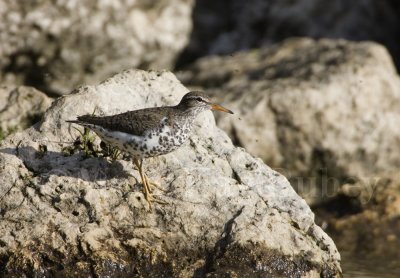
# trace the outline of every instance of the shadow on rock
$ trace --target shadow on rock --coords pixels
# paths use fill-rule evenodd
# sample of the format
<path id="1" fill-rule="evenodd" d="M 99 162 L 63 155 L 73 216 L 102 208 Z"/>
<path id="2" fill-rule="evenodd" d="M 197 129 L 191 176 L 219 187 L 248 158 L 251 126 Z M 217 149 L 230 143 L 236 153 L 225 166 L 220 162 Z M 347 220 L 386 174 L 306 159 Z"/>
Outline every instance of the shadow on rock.
<path id="1" fill-rule="evenodd" d="M 60 152 L 49 151 L 46 149 L 41 147 L 37 150 L 31 146 L 17 147 L 15 148 L 8 148 L 0 149 L 0 153 L 9 154 L 14 155 L 20 159 L 26 168 L 32 172 L 34 176 L 40 176 L 41 179 L 47 179 L 52 175 L 60 177 L 64 176 L 69 177 L 79 178 L 85 181 L 93 182 L 106 180 L 114 178 L 127 178 L 130 176 L 128 172 L 124 170 L 123 165 L 118 161 L 111 161 L 104 157 L 87 157 L 83 154 L 75 154 L 70 156 L 66 156 Z"/>

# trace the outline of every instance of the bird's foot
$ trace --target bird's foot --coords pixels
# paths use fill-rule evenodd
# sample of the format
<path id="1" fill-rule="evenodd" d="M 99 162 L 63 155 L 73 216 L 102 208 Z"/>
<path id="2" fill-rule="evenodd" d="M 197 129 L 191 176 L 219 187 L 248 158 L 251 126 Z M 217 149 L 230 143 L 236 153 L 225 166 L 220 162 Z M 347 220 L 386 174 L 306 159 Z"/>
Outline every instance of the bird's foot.
<path id="1" fill-rule="evenodd" d="M 154 197 L 155 196 L 150 193 L 151 194 L 149 194 L 145 192 L 144 191 L 144 196 L 146 200 L 149 205 L 149 209 L 152 210 L 153 210 L 153 204 L 156 203 L 163 205 L 169 204 L 168 203 L 164 201 Z"/>
<path id="2" fill-rule="evenodd" d="M 152 204 L 154 203 L 163 204 L 167 204 L 167 202 L 160 200 L 154 197 L 154 196 L 152 193 L 151 187 L 149 186 L 153 183 L 150 183 L 148 178 L 145 174 L 144 176 L 143 185 L 143 190 L 146 201 L 149 203 L 150 209 L 152 209 Z"/>
<path id="3" fill-rule="evenodd" d="M 163 192 L 167 192 L 167 190 L 162 187 L 162 186 L 157 183 L 150 181 L 148 177 L 146 176 L 148 175 L 144 175 L 145 183 L 147 183 L 148 184 L 147 189 L 150 192 L 148 193 L 152 193 L 154 191 L 152 187 L 154 187 Z M 135 178 L 136 177 L 132 174 L 128 174 L 129 177 L 131 177 Z"/>
<path id="4" fill-rule="evenodd" d="M 151 194 L 147 195 L 146 196 L 146 192 L 145 195 L 144 193 L 146 201 L 149 203 L 150 208 L 152 208 L 152 204 L 154 203 L 163 204 L 163 205 L 168 204 L 167 202 L 154 197 L 155 196 Z"/>
<path id="5" fill-rule="evenodd" d="M 151 194 L 153 191 L 154 190 L 150 187 L 154 187 L 163 192 L 167 192 L 167 190 L 162 187 L 158 184 L 149 180 L 148 176 L 145 173 L 144 175 L 145 181 L 148 185 L 148 188 Z"/>

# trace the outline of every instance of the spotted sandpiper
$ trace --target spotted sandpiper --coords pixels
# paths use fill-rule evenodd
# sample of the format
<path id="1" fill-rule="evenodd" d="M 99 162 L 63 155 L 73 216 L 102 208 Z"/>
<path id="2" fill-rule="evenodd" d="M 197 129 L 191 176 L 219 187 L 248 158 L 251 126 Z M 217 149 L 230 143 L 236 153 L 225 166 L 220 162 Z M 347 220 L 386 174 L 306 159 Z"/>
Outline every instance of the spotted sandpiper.
<path id="1" fill-rule="evenodd" d="M 143 170 L 143 159 L 166 154 L 175 150 L 183 144 L 188 138 L 191 132 L 193 122 L 199 113 L 208 110 L 218 110 L 232 114 L 234 113 L 218 104 L 212 103 L 207 95 L 199 91 L 195 91 L 185 94 L 178 105 L 174 106 L 170 106 L 149 108 L 132 111 L 110 116 L 101 117 L 89 115 L 79 116 L 76 121 L 67 121 L 78 124 L 93 130 L 102 140 L 110 145 L 128 153 L 133 157 L 133 161 L 138 169 L 143 185 L 143 190 L 145 198 L 150 204 L 154 199 L 151 194 L 151 185 L 156 185 L 150 182 Z"/>

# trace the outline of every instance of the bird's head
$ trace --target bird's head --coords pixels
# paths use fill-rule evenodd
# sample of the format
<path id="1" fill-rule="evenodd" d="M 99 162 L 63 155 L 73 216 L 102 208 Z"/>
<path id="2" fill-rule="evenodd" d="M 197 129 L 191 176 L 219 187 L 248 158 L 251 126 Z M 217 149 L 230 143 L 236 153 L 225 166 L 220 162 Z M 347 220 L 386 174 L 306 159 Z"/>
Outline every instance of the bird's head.
<path id="1" fill-rule="evenodd" d="M 199 112 L 207 110 L 217 110 L 232 114 L 234 113 L 230 110 L 218 104 L 212 102 L 208 96 L 204 93 L 200 91 L 193 91 L 184 95 L 180 103 L 178 105 L 186 110 L 190 109 L 191 110 L 195 110 Z"/>

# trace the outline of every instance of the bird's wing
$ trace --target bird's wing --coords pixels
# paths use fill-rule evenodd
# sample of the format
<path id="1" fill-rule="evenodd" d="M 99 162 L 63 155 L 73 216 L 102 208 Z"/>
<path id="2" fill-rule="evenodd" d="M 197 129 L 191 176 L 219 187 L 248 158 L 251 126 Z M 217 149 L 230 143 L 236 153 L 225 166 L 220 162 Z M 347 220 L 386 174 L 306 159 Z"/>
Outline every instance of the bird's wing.
<path id="1" fill-rule="evenodd" d="M 85 125 L 85 123 L 100 126 L 109 130 L 123 132 L 138 136 L 142 136 L 146 131 L 154 129 L 158 127 L 163 119 L 170 117 L 170 107 L 161 107 L 164 109 L 156 108 L 148 108 L 139 110 L 131 111 L 111 116 L 107 116 L 101 117 L 88 115 L 80 116 L 78 118 L 78 123 Z"/>

